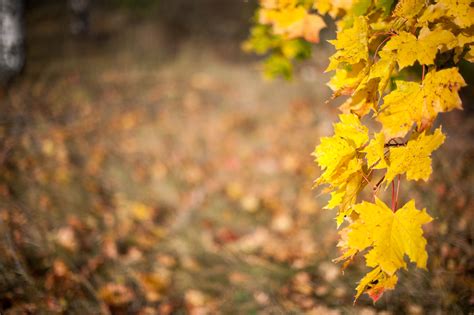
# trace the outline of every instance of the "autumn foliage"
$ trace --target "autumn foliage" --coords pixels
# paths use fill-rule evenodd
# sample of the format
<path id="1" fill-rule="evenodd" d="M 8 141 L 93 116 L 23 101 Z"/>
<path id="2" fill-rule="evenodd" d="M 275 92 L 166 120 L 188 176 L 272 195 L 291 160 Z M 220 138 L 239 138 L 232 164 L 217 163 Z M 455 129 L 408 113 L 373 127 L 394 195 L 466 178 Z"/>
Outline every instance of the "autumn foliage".
<path id="1" fill-rule="evenodd" d="M 344 96 L 348 97 L 340 107 L 342 113 L 334 127 L 334 135 L 322 138 L 313 155 L 322 172 L 315 184 L 327 186 L 324 191 L 331 194 L 326 209 L 337 209 L 336 219 L 341 238 L 339 244 L 343 253 L 336 261 L 344 262 L 344 268 L 359 253 L 364 252 L 367 266 L 373 268 L 360 281 L 356 289 L 356 299 L 365 291 L 375 302 L 387 290 L 395 289 L 398 270 L 407 267 L 406 257 L 419 268 L 426 269 L 427 255 L 422 226 L 433 219 L 425 210 L 416 209 L 414 199 L 401 206 L 397 203 L 401 180 L 428 180 L 432 172 L 431 154 L 446 141 L 441 127 L 434 126 L 439 113 L 463 108 L 458 91 L 466 84 L 457 67 L 462 60 L 474 61 L 474 10 L 471 0 L 440 0 L 436 1 L 414 0 L 358 0 L 350 1 L 308 0 L 261 0 L 254 27 L 243 49 L 269 55 L 264 65 L 265 75 L 291 77 L 293 61 L 311 56 L 311 43 L 319 42 L 319 31 L 326 26 L 322 16 L 327 15 L 335 19 L 338 31 L 335 39 L 329 41 L 337 51 L 330 57 L 326 71 L 334 71 L 328 86 L 333 90 L 333 98 Z M 364 190 L 372 190 L 373 200 L 361 200 Z M 391 206 L 385 203 L 384 189 L 391 192 Z"/>

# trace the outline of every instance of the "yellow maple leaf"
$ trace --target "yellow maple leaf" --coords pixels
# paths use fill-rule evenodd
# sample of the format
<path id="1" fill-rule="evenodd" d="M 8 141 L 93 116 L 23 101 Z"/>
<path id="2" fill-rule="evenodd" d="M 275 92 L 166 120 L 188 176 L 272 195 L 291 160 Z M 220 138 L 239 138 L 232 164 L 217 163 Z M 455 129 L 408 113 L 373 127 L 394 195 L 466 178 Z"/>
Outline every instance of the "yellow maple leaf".
<path id="1" fill-rule="evenodd" d="M 469 32 L 463 33 L 458 34 L 457 38 L 458 40 L 458 46 L 462 47 L 467 44 L 471 44 L 474 43 L 474 35 L 471 30 L 470 34 Z"/>
<path id="2" fill-rule="evenodd" d="M 452 18 L 455 24 L 462 28 L 466 28 L 471 27 L 474 23 L 474 7 L 472 7 L 472 0 L 439 0 L 436 5 L 440 7 L 445 10 L 445 14 L 451 18 Z"/>
<path id="3" fill-rule="evenodd" d="M 387 138 L 398 137 L 404 137 L 415 123 L 420 127 L 429 125 L 436 117 L 438 113 L 462 108 L 462 103 L 458 93 L 459 89 L 466 85 L 457 68 L 450 68 L 437 71 L 433 71 L 427 74 L 421 85 L 415 82 L 400 81 L 396 81 L 397 89 L 396 89 L 384 97 L 384 103 L 376 119 L 381 122 L 383 126 L 383 131 Z"/>
<path id="4" fill-rule="evenodd" d="M 439 49 L 445 47 L 451 49 L 457 45 L 457 39 L 449 30 L 437 30 L 431 31 L 427 28 L 422 28 L 418 37 L 408 32 L 401 31 L 398 35 L 391 38 L 384 47 L 381 52 L 381 57 L 388 52 L 391 53 L 396 50 L 397 52 L 395 56 L 400 69 L 408 66 L 412 66 L 417 60 L 420 64 L 429 65 L 434 64 L 435 57 Z"/>
<path id="5" fill-rule="evenodd" d="M 313 6 L 319 13 L 325 15 L 323 14 L 329 13 L 333 18 L 337 15 L 337 11 L 332 13 L 330 12 L 332 8 L 331 1 L 329 0 L 315 0 Z"/>
<path id="6" fill-rule="evenodd" d="M 350 10 L 350 9 L 357 0 L 315 0 L 313 6 L 320 14 L 329 14 L 334 20 L 338 16 Z"/>
<path id="7" fill-rule="evenodd" d="M 451 49 L 457 45 L 457 39 L 455 35 L 451 31 L 440 28 L 432 30 L 428 27 L 424 27 L 420 29 L 418 37 L 418 41 L 420 45 L 420 48 L 428 49 L 431 51 L 438 47 L 438 49 L 443 48 Z M 431 59 L 430 53 L 426 53 L 420 55 L 421 60 L 426 59 Z"/>
<path id="8" fill-rule="evenodd" d="M 382 295 L 385 291 L 389 290 L 393 290 L 398 281 L 398 277 L 395 275 L 389 275 L 383 271 L 382 271 L 380 267 L 376 267 L 371 271 L 363 277 L 356 288 L 355 302 L 364 291 L 371 297 L 375 303 Z"/>
<path id="9" fill-rule="evenodd" d="M 298 7 L 288 8 L 284 10 L 260 9 L 258 13 L 259 19 L 260 24 L 271 24 L 273 27 L 273 32 L 278 35 L 284 34 L 288 32 L 292 32 L 292 28 L 294 28 L 294 25 L 301 22 L 307 14 L 307 12 L 305 8 L 301 6 L 296 6 Z"/>
<path id="10" fill-rule="evenodd" d="M 334 127 L 335 132 L 334 136 L 321 138 L 321 143 L 315 148 L 314 155 L 318 164 L 324 172 L 316 183 L 326 183 L 343 182 L 347 179 L 345 177 L 360 170 L 361 166 L 356 157 L 357 149 L 368 140 L 368 131 L 367 127 L 363 126 L 357 116 L 352 114 L 341 114 L 340 117 L 341 122 L 335 124 Z M 347 176 L 340 176 L 345 173 Z"/>
<path id="11" fill-rule="evenodd" d="M 445 112 L 462 108 L 462 103 L 458 93 L 460 88 L 466 85 L 465 81 L 459 73 L 458 68 L 450 68 L 437 71 L 432 71 L 427 74 L 420 87 L 421 91 L 418 93 L 416 103 L 422 105 L 417 108 L 415 119 L 419 125 L 425 120 L 433 120 L 439 112 Z"/>
<path id="12" fill-rule="evenodd" d="M 332 98 L 337 97 L 341 95 L 351 95 L 356 89 L 367 75 L 369 70 L 365 62 L 361 62 L 354 65 L 349 65 L 345 67 L 340 67 L 336 69 L 335 74 L 331 78 L 327 85 L 334 91 Z"/>
<path id="13" fill-rule="evenodd" d="M 361 190 L 365 187 L 366 183 L 363 180 L 362 172 L 360 170 L 356 172 L 349 175 L 347 180 L 336 190 L 331 193 L 331 198 L 327 205 L 323 209 L 332 209 L 338 207 L 338 213 L 336 217 L 337 228 L 339 228 L 344 221 L 345 218 L 351 215 L 352 211 L 352 206 L 356 203 L 357 197 Z"/>
<path id="14" fill-rule="evenodd" d="M 331 183 L 338 180 L 338 176 L 334 176 L 336 172 L 340 171 L 342 167 L 348 168 L 349 162 L 356 157 L 356 148 L 346 139 L 336 136 L 331 137 L 325 137 L 321 138 L 321 143 L 316 148 L 313 154 L 315 157 L 318 164 L 324 172 L 316 182 L 319 184 L 322 183 Z M 356 171 L 357 171 L 357 167 L 351 167 Z"/>
<path id="15" fill-rule="evenodd" d="M 397 88 L 384 97 L 384 102 L 377 116 L 377 120 L 383 124 L 383 132 L 387 138 L 402 137 L 409 131 L 415 122 L 415 116 L 416 106 L 420 106 L 414 102 L 420 90 L 419 84 L 414 82 L 400 81 L 396 81 Z"/>
<path id="16" fill-rule="evenodd" d="M 293 7 L 297 5 L 301 1 L 297 0 L 278 0 L 278 6 L 281 10 L 282 9 L 290 7 Z"/>
<path id="17" fill-rule="evenodd" d="M 393 71 L 395 67 L 395 59 L 396 59 L 394 54 L 387 54 L 370 67 L 369 79 L 379 79 L 378 88 L 378 93 L 382 94 L 386 87 L 389 81 Z"/>
<path id="18" fill-rule="evenodd" d="M 406 268 L 405 255 L 420 268 L 425 269 L 427 260 L 426 241 L 423 235 L 422 225 L 429 222 L 433 219 L 427 214 L 425 209 L 417 210 L 412 199 L 401 208 L 394 212 L 377 198 L 375 203 L 363 202 L 352 207 L 354 212 L 358 214 L 358 218 L 349 226 L 341 231 L 341 242 L 337 245 L 344 251 L 342 256 L 334 260 L 337 262 L 346 260 L 351 261 L 356 254 L 369 248 L 366 258 L 367 265 L 374 268 L 358 283 L 355 300 L 365 291 L 375 301 L 386 291 L 394 288 L 398 280 L 394 272 L 401 268 Z"/>
<path id="19" fill-rule="evenodd" d="M 371 246 L 374 242 L 372 232 L 367 224 L 363 221 L 358 219 L 353 222 L 349 227 L 349 231 L 347 234 L 347 243 L 346 247 L 349 249 L 354 249 L 360 252 Z"/>
<path id="20" fill-rule="evenodd" d="M 417 20 L 417 26 L 428 26 L 429 24 L 430 23 L 435 21 L 441 18 L 446 16 L 446 10 L 444 6 L 445 5 L 437 4 L 428 5 L 419 18 Z"/>
<path id="21" fill-rule="evenodd" d="M 262 8 L 269 9 L 277 9 L 278 7 L 279 1 L 277 0 L 260 0 L 259 3 L 259 4 Z"/>
<path id="22" fill-rule="evenodd" d="M 370 112 L 370 110 L 374 110 L 377 103 L 377 89 L 379 81 L 377 78 L 377 80 L 371 79 L 367 76 L 359 85 L 351 97 L 344 102 L 339 108 L 344 113 L 354 113 L 361 117 L 364 116 Z"/>
<path id="23" fill-rule="evenodd" d="M 344 113 L 354 113 L 361 117 L 366 115 L 372 110 L 377 111 L 377 106 L 379 98 L 377 92 L 381 95 L 385 89 L 388 83 L 395 66 L 395 58 L 388 53 L 386 58 L 382 58 L 374 64 L 365 66 L 365 68 L 361 70 L 356 78 L 352 79 L 350 77 L 345 81 L 343 76 L 338 76 L 339 69 L 336 70 L 336 74 L 333 80 L 341 85 L 345 82 L 349 82 L 357 84 L 356 88 L 351 90 L 349 87 L 345 87 L 344 92 L 351 92 L 351 97 L 344 102 L 339 108 Z M 341 93 L 340 91 L 336 91 L 333 96 L 337 96 L 337 93 Z"/>
<path id="24" fill-rule="evenodd" d="M 262 24 L 268 24 L 272 25 L 273 34 L 285 36 L 288 39 L 292 39 L 302 37 L 308 41 L 316 43 L 319 42 L 319 36 L 320 30 L 326 26 L 324 20 L 318 15 L 308 13 L 306 9 L 302 6 L 297 6 L 293 7 L 289 6 L 281 10 L 277 9 L 269 9 L 263 8 L 259 10 L 259 22 Z"/>
<path id="25" fill-rule="evenodd" d="M 421 210 L 416 210 L 414 201 L 412 200 L 407 203 L 401 208 L 394 212 L 380 200 L 377 198 L 375 203 L 363 202 L 353 206 L 353 210 L 359 214 L 359 218 L 352 224 L 365 225 L 363 232 L 365 237 L 369 232 L 369 239 L 373 242 L 368 246 L 372 247 L 366 255 L 367 266 L 374 267 L 380 266 L 381 270 L 392 276 L 399 268 L 406 268 L 406 264 L 404 258 L 405 255 L 420 268 L 426 268 L 427 257 L 427 253 L 425 249 L 426 243 L 421 226 L 429 222 L 433 219 L 427 214 L 425 209 Z M 360 236 L 357 232 L 361 230 L 360 227 L 355 227 L 359 228 L 349 233 L 349 248 L 355 239 L 359 242 Z"/>
<path id="26" fill-rule="evenodd" d="M 360 147 L 368 141 L 368 128 L 361 124 L 360 120 L 357 115 L 351 114 L 341 114 L 339 116 L 340 122 L 335 124 L 334 127 L 335 136 L 347 139 L 353 142 L 356 148 Z"/>
<path id="27" fill-rule="evenodd" d="M 339 231 L 340 239 L 337 245 L 342 251 L 342 255 L 333 260 L 333 262 L 344 262 L 343 269 L 345 269 L 348 265 L 360 251 L 362 251 L 371 246 L 373 242 L 371 238 L 370 232 L 364 224 L 360 221 L 357 220 L 350 225 L 344 228 Z"/>
<path id="28" fill-rule="evenodd" d="M 422 179 L 427 181 L 432 172 L 431 161 L 431 153 L 439 147 L 444 142 L 445 137 L 440 128 L 438 128 L 433 135 L 426 135 L 425 132 L 421 133 L 417 138 L 409 141 L 406 146 L 398 147 L 392 147 L 390 150 L 389 163 L 384 181 L 390 183 L 397 175 L 406 173 L 407 180 L 417 180 Z"/>
<path id="29" fill-rule="evenodd" d="M 329 42 L 334 45 L 337 50 L 335 54 L 330 57 L 330 63 L 326 71 L 331 71 L 337 69 L 340 64 L 356 64 L 362 61 L 367 61 L 369 57 L 368 44 L 368 26 L 366 18 L 361 16 L 354 19 L 354 23 L 352 27 L 341 31 L 337 33 L 337 40 L 330 40 Z"/>
<path id="30" fill-rule="evenodd" d="M 454 61 L 457 63 L 459 62 L 461 57 L 467 61 L 470 62 L 474 62 L 473 58 L 473 54 L 474 40 L 474 33 L 472 29 L 461 33 L 457 35 L 458 45 L 455 51 Z M 465 51 L 466 49 L 467 47 L 467 51 Z"/>
<path id="31" fill-rule="evenodd" d="M 269 9 L 280 9 L 291 8 L 297 6 L 298 2 L 298 0 L 259 0 L 259 3 L 262 8 Z"/>
<path id="32" fill-rule="evenodd" d="M 397 3 L 392 15 L 406 19 L 410 19 L 418 15 L 425 5 L 425 0 L 402 0 Z"/>
<path id="33" fill-rule="evenodd" d="M 374 137 L 364 149 L 365 150 L 361 151 L 366 153 L 367 164 L 369 168 L 376 169 L 380 169 L 388 167 L 385 157 L 385 137 L 383 133 L 377 133 Z"/>
<path id="34" fill-rule="evenodd" d="M 302 34 L 304 39 L 310 42 L 314 43 L 318 43 L 320 39 L 319 40 L 319 35 L 322 28 L 326 27 L 326 25 L 323 19 L 318 15 L 312 14 L 308 14 L 303 21 L 303 25 Z"/>
<path id="35" fill-rule="evenodd" d="M 315 149 L 313 155 L 316 161 L 323 171 L 322 175 L 316 180 L 316 184 L 329 184 L 332 191 L 333 190 L 331 198 L 326 208 L 331 209 L 339 206 L 339 213 L 336 220 L 339 227 L 345 217 L 351 213 L 351 207 L 356 201 L 356 197 L 364 185 L 362 178 L 362 161 L 359 157 L 358 151 L 368 140 L 368 131 L 367 127 L 363 126 L 357 116 L 353 114 L 340 114 L 340 122 L 334 125 L 335 136 L 321 138 L 321 142 Z"/>

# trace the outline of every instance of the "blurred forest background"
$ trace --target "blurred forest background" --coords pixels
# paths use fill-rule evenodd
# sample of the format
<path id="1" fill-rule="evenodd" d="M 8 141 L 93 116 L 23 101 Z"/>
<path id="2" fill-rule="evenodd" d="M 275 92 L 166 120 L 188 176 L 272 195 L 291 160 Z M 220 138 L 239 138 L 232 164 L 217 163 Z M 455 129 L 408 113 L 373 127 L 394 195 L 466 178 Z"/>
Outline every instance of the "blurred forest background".
<path id="1" fill-rule="evenodd" d="M 26 62 L 23 71 L 10 79 L 0 91 L 0 312 L 4 314 L 467 314 L 474 310 L 474 271 L 473 238 L 474 142 L 472 69 L 464 67 L 463 74 L 470 85 L 463 90 L 464 110 L 441 115 L 448 140 L 434 156 L 434 173 L 428 184 L 407 182 L 402 188 L 401 203 L 414 196 L 419 207 L 425 207 L 436 220 L 427 226 L 429 259 L 427 271 L 401 272 L 399 286 L 374 305 L 365 295 L 353 307 L 354 285 L 367 271 L 361 257 L 343 273 L 331 260 L 337 256 L 337 233 L 333 211 L 323 210 L 326 200 L 311 186 L 319 171 L 310 155 L 321 136 L 329 135 L 338 112 L 336 104 L 324 104 L 330 95 L 325 85 L 329 77 L 324 72 L 332 49 L 324 42 L 317 46 L 312 59 L 298 66 L 293 81 L 266 81 L 261 78 L 259 58 L 242 53 L 241 42 L 247 37 L 256 1 L 232 0 L 107 0 L 91 2 L 88 31 L 74 35 L 70 30 L 71 14 L 66 1 L 27 1 L 25 8 Z M 334 38 L 334 26 L 323 32 L 323 39 Z"/>

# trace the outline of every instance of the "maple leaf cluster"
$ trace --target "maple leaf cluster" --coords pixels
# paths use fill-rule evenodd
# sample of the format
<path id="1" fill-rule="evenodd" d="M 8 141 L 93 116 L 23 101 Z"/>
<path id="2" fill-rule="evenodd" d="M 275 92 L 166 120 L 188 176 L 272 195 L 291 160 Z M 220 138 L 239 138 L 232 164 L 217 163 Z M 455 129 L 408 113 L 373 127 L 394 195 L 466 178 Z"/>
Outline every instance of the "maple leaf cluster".
<path id="1" fill-rule="evenodd" d="M 290 77 L 292 60 L 309 55 L 303 43 L 319 41 L 319 31 L 326 26 L 322 15 L 328 15 L 335 20 L 338 29 L 336 39 L 329 41 L 337 50 L 330 58 L 326 71 L 335 71 L 328 85 L 333 91 L 333 97 L 346 96 L 346 100 L 340 107 L 342 113 L 334 127 L 334 136 L 322 138 L 313 155 L 322 172 L 315 185 L 326 184 L 331 197 L 325 208 L 338 210 L 336 218 L 338 228 L 347 223 L 341 230 L 340 246 L 344 254 L 335 261 L 345 261 L 344 268 L 359 252 L 364 252 L 367 266 L 373 268 L 357 285 L 356 300 L 364 291 L 375 301 L 386 291 L 394 288 L 398 280 L 396 273 L 399 269 L 406 268 L 405 256 L 419 268 L 426 268 L 427 256 L 422 226 L 432 220 L 425 210 L 416 209 L 413 199 L 398 209 L 398 191 L 395 187 L 395 180 L 399 184 L 403 175 L 407 180 L 428 180 L 432 172 L 431 155 L 445 140 L 441 127 L 433 130 L 434 121 L 440 113 L 462 108 L 459 90 L 466 84 L 456 65 L 462 60 L 474 61 L 474 10 L 471 0 L 439 0 L 435 1 L 415 0 L 356 0 L 341 1 L 319 0 L 261 0 L 257 15 L 257 23 L 244 47 L 248 50 L 271 54 L 265 65 L 266 74 Z M 388 187 L 392 183 L 392 206 L 388 206 L 376 196 L 380 186 Z M 360 194 L 366 187 L 373 188 L 374 203 L 360 200 Z M 372 131 L 360 121 L 376 121 L 379 129 Z"/>

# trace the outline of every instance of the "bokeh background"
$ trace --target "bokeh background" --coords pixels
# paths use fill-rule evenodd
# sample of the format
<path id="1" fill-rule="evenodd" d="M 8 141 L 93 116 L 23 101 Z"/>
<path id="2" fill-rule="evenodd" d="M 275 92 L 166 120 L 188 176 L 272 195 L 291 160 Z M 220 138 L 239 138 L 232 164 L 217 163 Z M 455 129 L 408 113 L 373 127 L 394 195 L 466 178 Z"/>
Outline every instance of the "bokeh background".
<path id="1" fill-rule="evenodd" d="M 25 64 L 20 73 L 4 73 L 0 97 L 0 314 L 399 314 L 468 314 L 474 310 L 473 212 L 474 143 L 472 67 L 462 65 L 463 74 L 470 85 L 462 93 L 465 110 L 444 114 L 440 119 L 448 141 L 434 154 L 432 179 L 427 183 L 402 182 L 401 203 L 415 197 L 418 207 L 425 207 L 436 220 L 425 227 L 429 254 L 428 270 L 402 271 L 396 291 L 386 293 L 375 306 L 365 295 L 353 306 L 356 282 L 368 271 L 361 256 L 343 273 L 330 261 L 338 256 L 334 212 L 322 209 L 328 199 L 311 185 L 320 173 L 310 154 L 321 137 L 331 134 L 338 112 L 336 104 L 324 104 L 331 94 L 325 84 L 330 76 L 324 72 L 332 47 L 323 41 L 315 48 L 313 58 L 297 66 L 294 81 L 262 79 L 259 58 L 243 53 L 240 45 L 247 36 L 256 5 L 255 1 L 235 0 L 92 0 L 86 13 L 73 11 L 67 1 L 26 1 L 24 8 Z M 322 33 L 323 40 L 334 37 L 334 26 Z"/>

